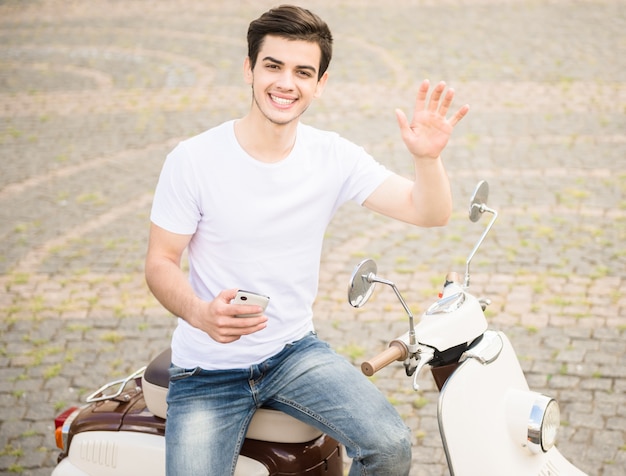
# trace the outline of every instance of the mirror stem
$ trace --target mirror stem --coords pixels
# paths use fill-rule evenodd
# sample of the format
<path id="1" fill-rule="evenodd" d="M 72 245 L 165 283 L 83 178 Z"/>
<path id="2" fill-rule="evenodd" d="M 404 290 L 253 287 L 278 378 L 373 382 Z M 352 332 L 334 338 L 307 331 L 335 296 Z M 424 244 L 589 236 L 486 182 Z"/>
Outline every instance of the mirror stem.
<path id="1" fill-rule="evenodd" d="M 390 281 L 380 278 L 373 273 L 370 273 L 366 278 L 367 281 L 371 283 L 374 282 L 387 285 L 391 287 L 395 293 L 409 317 L 409 345 L 412 347 L 417 345 L 415 333 L 414 322 L 414 316 L 394 283 Z M 412 348 L 409 348 L 410 352 L 413 352 Z"/>
<path id="2" fill-rule="evenodd" d="M 474 204 L 473 207 L 480 207 L 480 212 L 481 214 L 485 212 L 491 213 L 493 216 L 490 222 L 485 229 L 482 234 L 480 238 L 474 247 L 467 259 L 466 264 L 465 279 L 464 286 L 465 288 L 469 287 L 470 281 L 470 263 L 479 248 L 496 220 L 498 215 L 497 211 L 488 207 L 484 204 Z"/>

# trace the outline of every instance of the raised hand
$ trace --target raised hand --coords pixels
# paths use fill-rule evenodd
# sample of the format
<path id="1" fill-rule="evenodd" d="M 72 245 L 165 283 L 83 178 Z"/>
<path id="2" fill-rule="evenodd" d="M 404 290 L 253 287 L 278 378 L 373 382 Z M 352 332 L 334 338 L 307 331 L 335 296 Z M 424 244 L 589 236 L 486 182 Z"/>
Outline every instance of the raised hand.
<path id="1" fill-rule="evenodd" d="M 448 142 L 454 127 L 469 111 L 469 105 L 462 106 L 449 120 L 446 116 L 454 97 L 454 90 L 449 88 L 446 92 L 446 82 L 441 82 L 435 86 L 427 101 L 430 84 L 429 80 L 424 80 L 419 88 L 415 104 L 412 121 L 409 122 L 404 112 L 397 108 L 396 115 L 400 128 L 403 141 L 413 156 L 417 158 L 438 158 Z"/>

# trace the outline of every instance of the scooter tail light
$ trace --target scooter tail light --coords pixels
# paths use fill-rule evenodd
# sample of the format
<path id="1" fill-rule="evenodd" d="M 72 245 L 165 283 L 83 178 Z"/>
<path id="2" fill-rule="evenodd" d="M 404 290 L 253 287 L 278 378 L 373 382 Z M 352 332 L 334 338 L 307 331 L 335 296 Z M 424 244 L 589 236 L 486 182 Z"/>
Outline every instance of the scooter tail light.
<path id="1" fill-rule="evenodd" d="M 63 436 L 62 427 L 57 427 L 55 430 L 55 441 L 56 445 L 60 450 L 64 450 L 65 448 L 64 447 L 65 445 L 63 440 Z"/>
<path id="2" fill-rule="evenodd" d="M 72 423 L 80 411 L 80 408 L 76 407 L 70 407 L 55 418 L 55 441 L 58 448 L 64 451 L 67 449 L 67 443 L 69 431 Z"/>

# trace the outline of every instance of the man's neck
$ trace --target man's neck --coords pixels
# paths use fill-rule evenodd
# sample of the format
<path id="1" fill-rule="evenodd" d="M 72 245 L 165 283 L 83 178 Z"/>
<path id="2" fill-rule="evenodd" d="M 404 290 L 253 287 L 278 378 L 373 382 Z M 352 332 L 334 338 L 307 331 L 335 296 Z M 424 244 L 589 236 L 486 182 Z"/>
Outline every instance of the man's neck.
<path id="1" fill-rule="evenodd" d="M 272 123 L 267 120 L 258 120 L 252 113 L 235 122 L 235 133 L 237 140 L 242 148 L 252 157 L 262 162 L 269 163 L 279 162 L 288 156 L 294 146 L 296 137 L 298 121 L 296 120 L 288 124 L 282 125 Z"/>

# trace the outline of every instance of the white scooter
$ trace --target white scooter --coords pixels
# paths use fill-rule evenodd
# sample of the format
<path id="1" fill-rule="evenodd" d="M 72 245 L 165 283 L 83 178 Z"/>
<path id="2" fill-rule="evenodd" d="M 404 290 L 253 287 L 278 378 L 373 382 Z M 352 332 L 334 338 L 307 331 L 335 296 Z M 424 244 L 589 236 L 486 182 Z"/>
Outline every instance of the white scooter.
<path id="1" fill-rule="evenodd" d="M 373 292 L 375 283 L 383 283 L 392 287 L 409 316 L 409 332 L 391 342 L 386 351 L 362 365 L 363 372 L 369 376 L 398 359 L 404 361 L 407 375 L 414 376 L 413 388 L 418 389 L 417 378 L 423 367 L 429 365 L 440 391 L 438 415 L 441 435 L 451 476 L 578 476 L 584 474 L 562 456 L 554 446 L 559 420 L 559 408 L 554 399 L 530 391 L 510 342 L 503 333 L 489 330 L 483 312 L 486 303 L 468 293 L 470 262 L 497 217 L 497 213 L 485 205 L 489 187 L 482 181 L 471 199 L 470 218 L 475 223 L 484 212 L 493 213 L 493 218 L 468 258 L 464 283 L 453 272 L 447 276 L 442 295 L 423 315 L 418 325 L 414 326 L 412 314 L 394 283 L 378 277 L 375 262 L 366 259 L 354 270 L 349 289 L 349 302 L 356 307 L 364 305 Z M 86 406 L 65 410 L 55 421 L 55 437 L 61 452 L 53 476 L 108 476 L 138 474 L 156 476 L 165 474 L 164 434 L 170 353 L 168 349 L 143 368 L 123 379 L 105 385 L 88 397 Z M 282 475 L 343 476 L 343 449 L 337 441 L 285 414 L 269 409 L 260 409 L 253 418 L 237 464 L 236 476 L 278 476 Z"/>
<path id="2" fill-rule="evenodd" d="M 408 376 L 413 376 L 413 387 L 417 392 L 419 372 L 428 364 L 439 390 L 438 419 L 440 432 L 451 476 L 530 476 L 579 476 L 585 474 L 570 463 L 554 446 L 560 422 L 559 406 L 554 399 L 530 390 L 511 343 L 504 333 L 488 329 L 488 324 L 483 312 L 490 301 L 478 299 L 468 292 L 470 280 L 470 263 L 497 218 L 497 212 L 486 205 L 489 188 L 485 181 L 479 183 L 471 199 L 469 211 L 470 221 L 477 222 L 484 212 L 492 214 L 492 218 L 466 261 L 465 277 L 462 281 L 457 273 L 449 273 L 446 277 L 441 298 L 429 307 L 415 326 L 412 313 L 394 283 L 377 276 L 377 265 L 370 258 L 361 262 L 353 272 L 348 293 L 349 303 L 356 308 L 363 306 L 371 296 L 377 282 L 392 287 L 409 317 L 409 331 L 391 342 L 387 350 L 361 365 L 363 373 L 369 376 L 395 361 L 403 361 Z"/>

